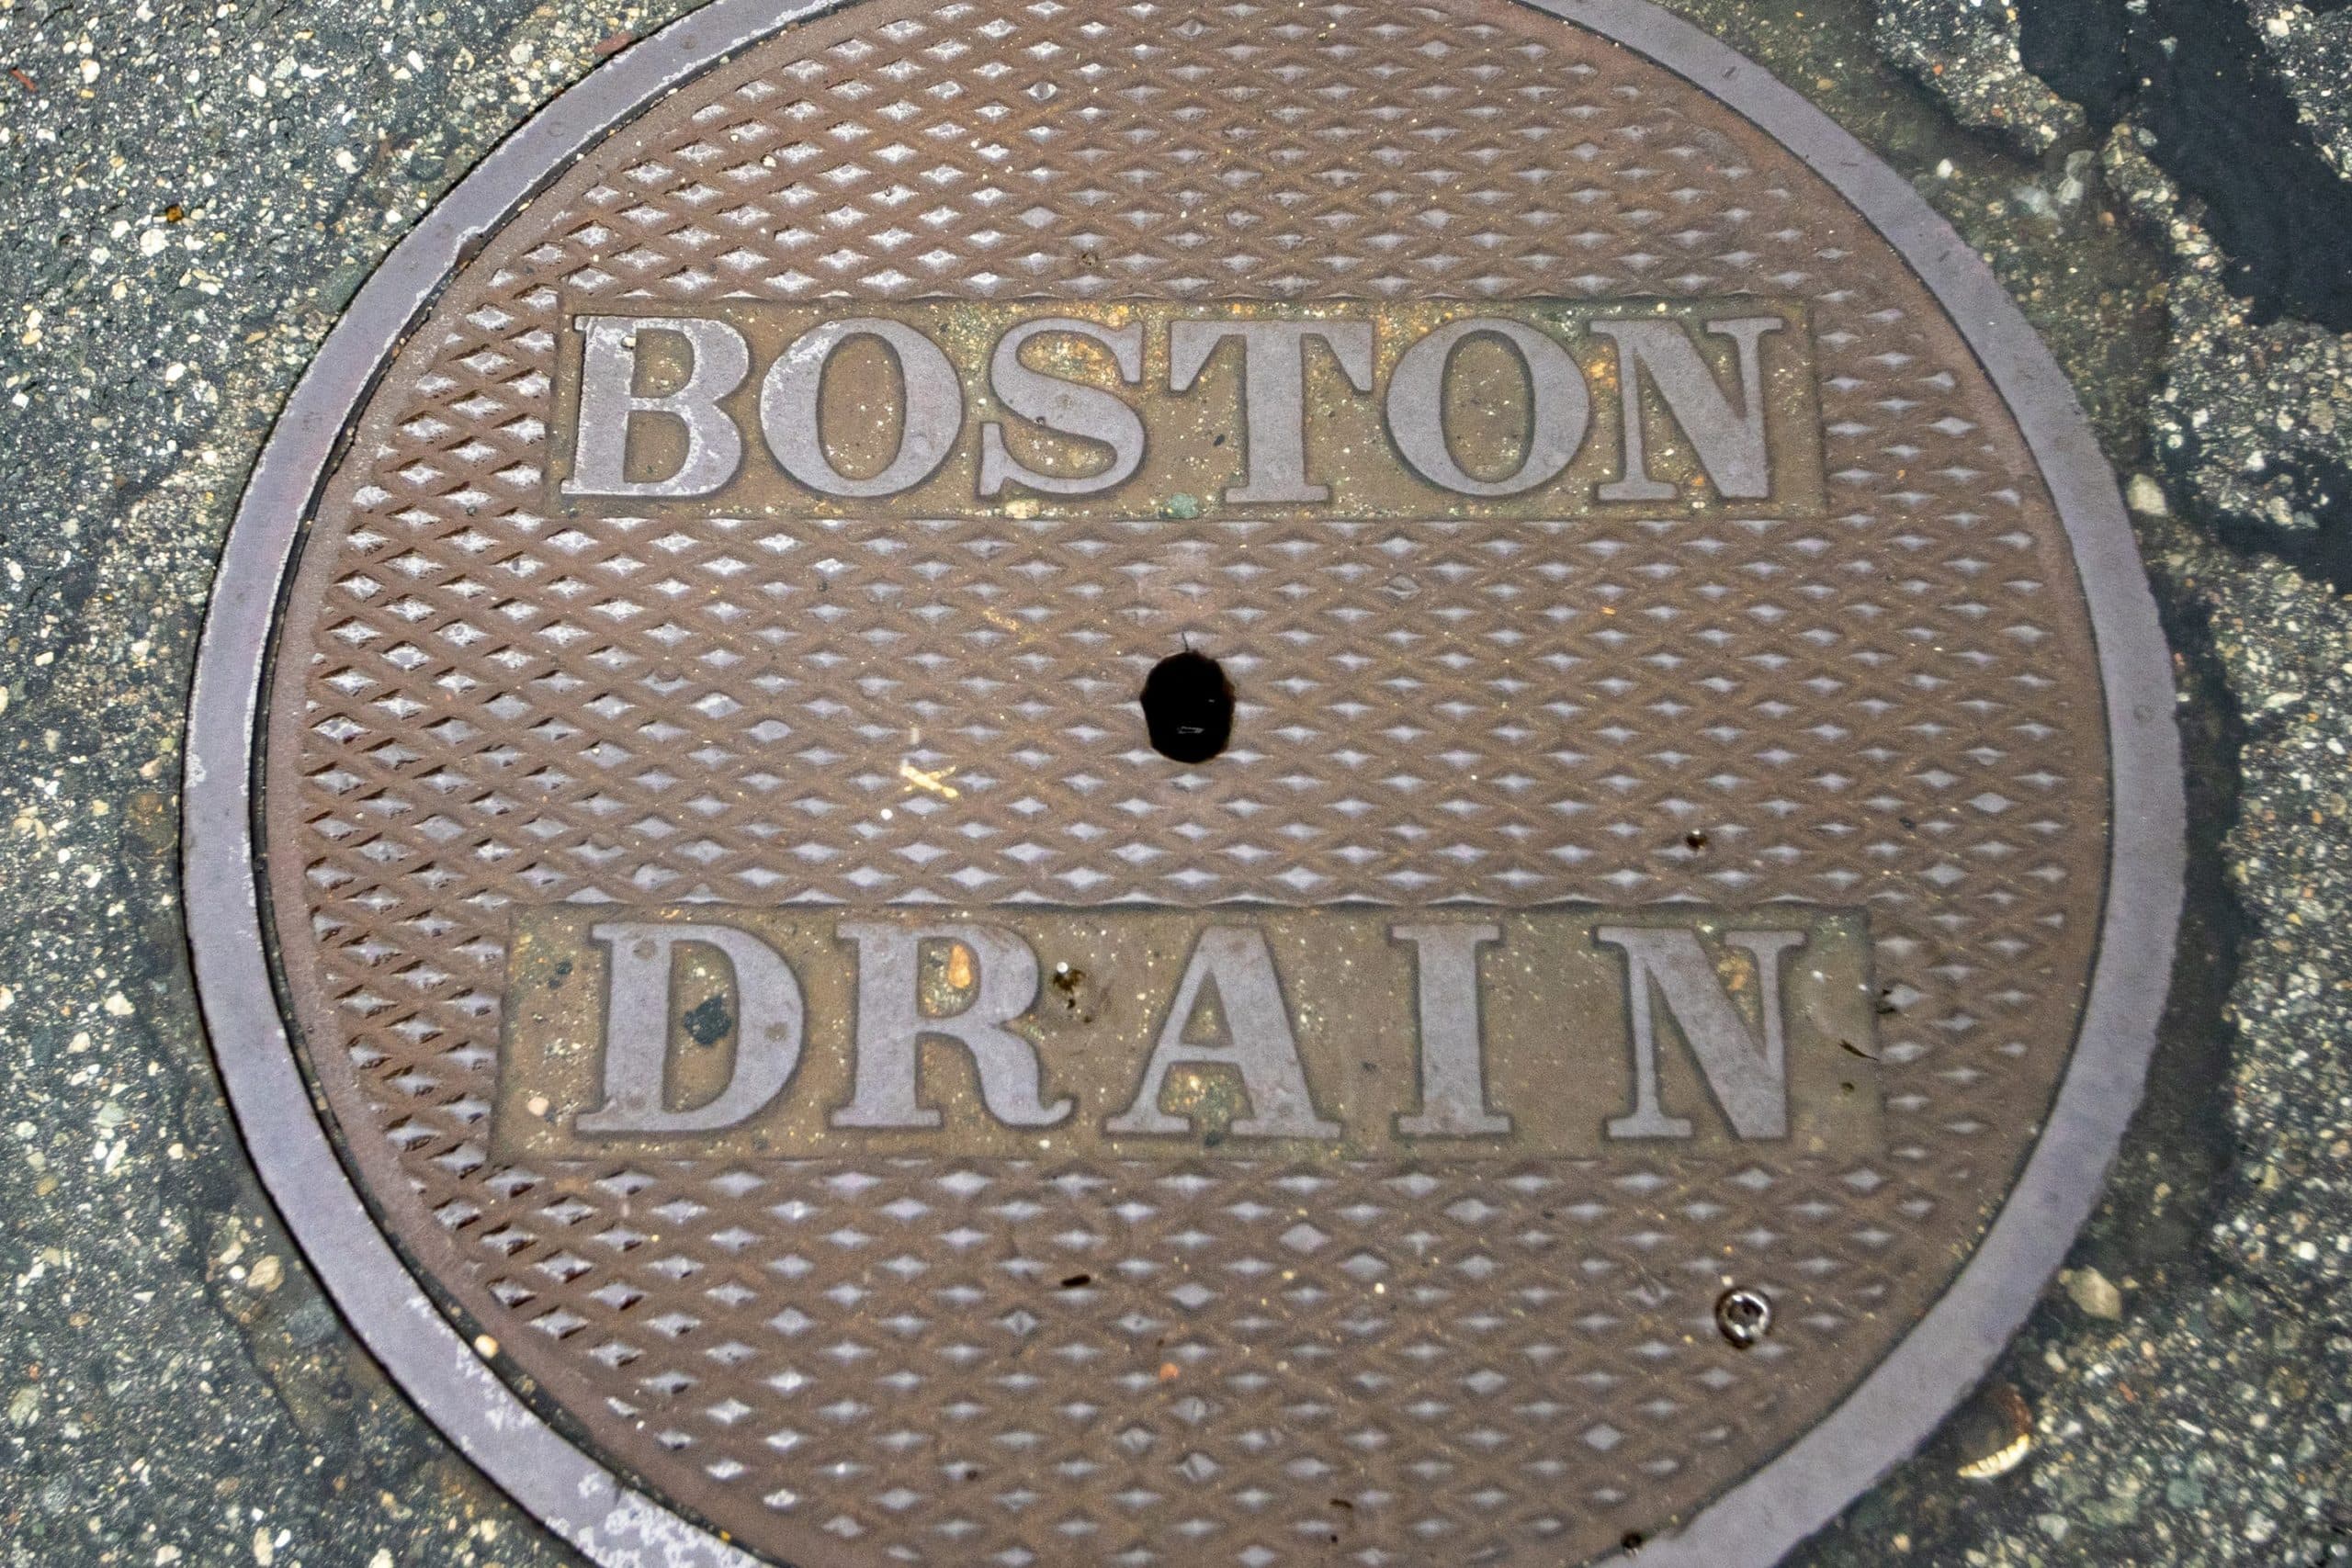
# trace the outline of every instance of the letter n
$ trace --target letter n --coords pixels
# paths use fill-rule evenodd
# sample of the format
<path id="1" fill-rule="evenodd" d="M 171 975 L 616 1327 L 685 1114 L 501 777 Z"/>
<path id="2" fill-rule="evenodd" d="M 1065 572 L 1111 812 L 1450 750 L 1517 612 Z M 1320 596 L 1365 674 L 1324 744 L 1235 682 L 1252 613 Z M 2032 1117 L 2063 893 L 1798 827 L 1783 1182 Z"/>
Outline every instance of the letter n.
<path id="1" fill-rule="evenodd" d="M 1607 502 L 1663 502 L 1676 499 L 1678 487 L 1656 479 L 1650 471 L 1643 422 L 1641 387 L 1645 374 L 1719 493 L 1727 499 L 1767 500 L 1772 494 L 1766 423 L 1766 382 L 1760 367 L 1759 339 L 1786 326 L 1779 317 L 1763 316 L 1709 321 L 1709 333 L 1730 338 L 1736 346 L 1740 407 L 1735 408 L 1679 323 L 1657 320 L 1596 321 L 1589 330 L 1616 342 L 1624 461 L 1623 477 L 1600 485 L 1598 498 Z"/>
<path id="2" fill-rule="evenodd" d="M 1627 1002 L 1634 1062 L 1634 1108 L 1606 1124 L 1610 1138 L 1689 1138 L 1694 1134 L 1690 1119 L 1665 1114 L 1658 1100 L 1658 1015 L 1661 1010 L 1680 1034 L 1736 1134 L 1742 1139 L 1774 1139 L 1787 1136 L 1788 1104 L 1784 1021 L 1781 1008 L 1780 953 L 1805 942 L 1803 931 L 1726 931 L 1723 942 L 1747 953 L 1756 965 L 1762 1039 L 1750 1030 L 1694 931 L 1681 928 L 1603 926 L 1594 931 L 1595 944 L 1620 948 L 1627 955 Z"/>

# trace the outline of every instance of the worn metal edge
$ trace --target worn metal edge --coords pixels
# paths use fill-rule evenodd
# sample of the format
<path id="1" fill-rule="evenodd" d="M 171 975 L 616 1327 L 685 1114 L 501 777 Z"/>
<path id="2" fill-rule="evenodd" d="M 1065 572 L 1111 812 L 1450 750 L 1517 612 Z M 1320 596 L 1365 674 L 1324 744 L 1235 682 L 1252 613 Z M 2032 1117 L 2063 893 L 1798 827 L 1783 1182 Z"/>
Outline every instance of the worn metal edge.
<path id="1" fill-rule="evenodd" d="M 200 1003 L 241 1134 L 298 1243 L 363 1343 L 435 1427 L 519 1504 L 601 1565 L 751 1568 L 756 1560 L 645 1496 L 557 1433 L 505 1386 L 437 1311 L 374 1224 L 312 1107 L 277 1004 L 262 927 L 249 788 L 269 632 L 310 505 L 350 413 L 422 310 L 477 244 L 551 177 L 657 97 L 750 43 L 830 6 L 764 0 L 712 0 L 561 93 L 484 159 L 387 256 L 330 333 L 282 412 L 248 483 L 223 551 L 196 666 L 184 773 L 182 862 Z M 2167 985 L 2182 895 L 2185 813 L 2168 650 L 2113 478 L 2059 367 L 1983 262 L 1903 178 L 1811 104 L 1716 39 L 1642 0 L 1521 0 L 1622 44 L 1690 82 L 1781 141 L 1837 188 L 1897 250 L 1950 314 L 2018 420 L 2066 527 L 2098 643 L 2111 755 L 2111 847 L 2100 942 L 2075 1052 L 2040 1139 L 1987 1235 L 1945 1294 L 1851 1393 L 1802 1438 L 1680 1527 L 1642 1545 L 1641 1568 L 1716 1568 L 1775 1561 L 1918 1446 L 2008 1343 L 2092 1208 L 2143 1085 Z"/>

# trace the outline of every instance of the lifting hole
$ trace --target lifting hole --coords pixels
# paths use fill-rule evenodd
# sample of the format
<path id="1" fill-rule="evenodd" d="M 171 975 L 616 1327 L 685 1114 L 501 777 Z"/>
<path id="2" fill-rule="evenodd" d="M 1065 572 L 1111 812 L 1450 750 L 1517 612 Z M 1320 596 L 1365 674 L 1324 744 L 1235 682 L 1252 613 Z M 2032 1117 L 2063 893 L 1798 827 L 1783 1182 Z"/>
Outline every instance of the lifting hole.
<path id="1" fill-rule="evenodd" d="M 1196 765 L 1220 754 L 1230 741 L 1235 699 L 1233 685 L 1217 660 L 1188 649 L 1160 660 L 1149 672 L 1139 697 L 1151 744 L 1160 754 L 1179 762 Z"/>

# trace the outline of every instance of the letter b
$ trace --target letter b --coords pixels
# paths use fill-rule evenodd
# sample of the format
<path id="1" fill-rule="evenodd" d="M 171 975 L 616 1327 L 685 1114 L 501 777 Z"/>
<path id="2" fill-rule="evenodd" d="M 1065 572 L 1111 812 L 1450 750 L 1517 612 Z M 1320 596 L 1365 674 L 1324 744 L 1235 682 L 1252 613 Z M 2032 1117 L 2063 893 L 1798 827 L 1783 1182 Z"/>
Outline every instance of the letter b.
<path id="1" fill-rule="evenodd" d="M 572 474 L 560 488 L 566 496 L 631 499 L 687 498 L 709 494 L 729 483 L 741 468 L 743 446 L 741 431 L 718 402 L 741 386 L 749 372 L 750 350 L 742 334 L 723 321 L 685 318 L 593 316 L 579 318 L 583 342 Z M 684 427 L 686 453 L 677 470 L 663 479 L 632 480 L 626 477 L 628 442 L 634 418 L 643 415 L 667 415 Z M 689 369 L 683 383 L 668 394 L 641 394 L 635 389 L 640 336 L 656 333 L 675 335 L 686 345 Z"/>

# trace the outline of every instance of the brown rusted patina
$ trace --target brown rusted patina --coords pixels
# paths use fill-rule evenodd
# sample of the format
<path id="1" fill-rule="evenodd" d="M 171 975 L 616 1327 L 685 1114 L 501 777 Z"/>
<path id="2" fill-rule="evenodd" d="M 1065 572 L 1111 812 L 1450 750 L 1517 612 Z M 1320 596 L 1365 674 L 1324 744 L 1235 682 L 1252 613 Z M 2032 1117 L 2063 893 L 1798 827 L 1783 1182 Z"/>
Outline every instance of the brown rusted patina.
<path id="1" fill-rule="evenodd" d="M 2090 625 L 2057 513 L 2014 419 L 1927 288 L 1820 176 L 1702 91 L 1600 38 L 1513 6 L 986 6 L 868 0 L 720 64 L 591 152 L 460 270 L 372 395 L 322 492 L 277 633 L 261 786 L 272 926 L 299 1044 L 364 1189 L 419 1273 L 502 1348 L 502 1366 L 603 1460 L 749 1549 L 800 1564 L 1572 1562 L 1690 1514 L 1818 1422 L 1944 1291 L 2016 1178 L 2072 1053 L 2101 910 L 2109 782 Z M 889 495 L 839 496 L 797 479 L 761 431 L 769 369 L 808 331 L 845 319 L 899 322 L 938 344 L 959 391 L 955 434 L 933 468 Z M 717 321 L 748 345 L 745 376 L 719 402 L 743 449 L 725 482 L 693 496 L 580 493 L 582 321 Z M 916 942 L 918 1125 L 849 1123 L 859 976 L 891 926 L 1012 931 L 1038 961 L 1034 1003 L 1004 1029 L 1042 1060 L 1035 1119 L 994 1114 L 956 1020 L 986 982 L 978 945 L 950 932 Z M 670 1112 L 718 1096 L 742 1060 L 759 949 L 783 955 L 802 1003 L 790 1081 L 726 1128 L 596 1134 L 616 947 L 666 921 L 707 933 L 661 951 Z M 1251 434 L 1238 341 L 1172 388 L 1179 321 L 1360 324 L 1369 388 L 1318 338 L 1295 382 L 1314 501 L 1243 501 Z M 1146 442 L 1134 475 L 1094 494 L 982 480 L 984 424 L 1032 474 L 1083 480 L 1119 460 L 1005 404 L 987 367 L 1009 327 L 1049 315 L 1137 333 L 1140 370 L 1066 333 L 1023 360 L 1135 408 Z M 1453 321 L 1518 322 L 1560 344 L 1589 400 L 1557 477 L 1508 494 L 1430 483 L 1444 457 L 1490 486 L 1541 461 L 1537 360 L 1490 326 L 1440 365 L 1442 455 L 1400 433 L 1396 367 L 1408 347 Z M 1665 322 L 1736 419 L 1761 399 L 1770 493 L 1736 495 L 1649 370 L 1636 377 L 1653 495 L 1627 495 L 1623 344 L 1594 321 Z M 1740 1124 L 1634 928 L 1687 934 L 1734 1027 L 1765 1049 L 1767 963 L 1789 1025 L 1786 1130 Z M 1194 1060 L 1138 1100 L 1155 1042 L 1228 1043 L 1259 932 L 1308 1089 L 1297 1120 L 1253 1139 L 1249 1071 Z M 870 333 L 838 348 L 818 447 L 854 484 L 906 448 L 912 369 Z M 1220 661 L 1238 702 L 1230 744 L 1198 766 L 1155 752 L 1134 699 L 1154 664 L 1188 646 Z M 1431 1129 L 1433 1020 L 1477 995 L 1484 1089 Z M 653 484 L 691 458 L 677 415 L 627 419 L 619 483 Z M 660 325 L 630 331 L 631 398 L 673 395 L 694 369 Z M 1169 1018 L 1208 929 L 1239 931 L 1200 1017 Z M 1434 991 L 1434 925 L 1497 931 Z M 1647 1029 L 1668 1136 L 1638 1118 L 1634 1025 Z"/>

